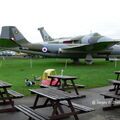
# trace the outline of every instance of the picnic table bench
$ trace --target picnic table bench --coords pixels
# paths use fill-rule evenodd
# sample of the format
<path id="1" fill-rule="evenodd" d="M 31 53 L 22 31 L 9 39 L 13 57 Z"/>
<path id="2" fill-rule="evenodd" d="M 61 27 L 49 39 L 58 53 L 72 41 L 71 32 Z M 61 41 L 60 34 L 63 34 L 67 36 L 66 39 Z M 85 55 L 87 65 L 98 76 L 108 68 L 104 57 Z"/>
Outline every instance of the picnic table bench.
<path id="1" fill-rule="evenodd" d="M 7 88 L 9 88 L 13 85 L 11 84 L 6 82 L 0 81 L 0 105 L 6 105 L 7 104 L 11 106 L 12 107 L 4 108 L 0 109 L 0 113 L 3 112 L 15 111 L 17 109 L 14 107 L 14 103 L 13 99 L 19 98 L 23 97 L 23 95 L 15 91 L 11 90 L 7 90 Z"/>
<path id="2" fill-rule="evenodd" d="M 33 106 L 30 108 L 28 108 L 24 106 L 24 107 L 19 106 L 15 107 L 20 110 L 22 112 L 28 116 L 29 116 L 30 120 L 32 118 L 36 120 L 38 119 L 33 117 L 38 115 L 43 118 L 41 119 L 45 119 L 48 120 L 46 119 L 55 120 L 60 119 L 68 117 L 72 115 L 74 116 L 75 120 L 79 120 L 78 116 L 77 115 L 77 114 L 93 111 L 94 109 L 84 106 L 83 105 L 79 106 L 77 106 L 79 105 L 72 102 L 70 101 L 73 99 L 79 98 L 81 96 L 77 95 L 63 91 L 57 89 L 51 88 L 42 88 L 37 89 L 30 89 L 31 92 L 35 94 L 36 94 L 36 96 Z M 47 118 L 46 118 L 42 115 L 40 113 L 36 113 L 36 112 L 35 110 L 30 110 L 32 109 L 31 108 L 33 109 L 44 108 L 47 107 L 52 107 L 52 112 L 51 110 L 52 114 Z M 68 106 L 69 109 L 70 107 L 70 111 L 68 112 L 64 111 L 63 109 L 63 105 Z M 40 104 L 40 103 L 38 104 L 39 99 L 44 97 L 44 103 Z M 35 115 L 32 115 L 31 117 L 30 111 L 32 111 Z M 89 108 L 89 110 L 87 109 Z M 33 112 L 34 111 L 35 111 L 35 112 Z"/>
<path id="3" fill-rule="evenodd" d="M 83 111 L 83 113 L 88 112 L 94 111 L 94 109 L 93 108 L 82 105 L 72 102 L 71 102 L 74 108 L 80 110 L 82 114 Z M 63 101 L 59 102 L 63 105 L 68 106 L 69 107 L 68 103 L 65 101 Z"/>
<path id="4" fill-rule="evenodd" d="M 13 99 L 20 98 L 22 98 L 24 95 L 20 93 L 13 90 L 7 90 L 9 95 L 11 95 Z"/>
<path id="5" fill-rule="evenodd" d="M 112 92 L 105 92 L 107 93 L 103 93 L 100 95 L 104 96 L 105 99 L 109 99 L 109 98 L 113 100 L 110 101 L 111 103 L 108 102 L 109 105 L 110 103 L 110 106 L 103 107 L 103 110 L 110 110 L 116 108 L 120 108 L 120 103 L 118 104 L 116 100 L 120 100 L 120 95 L 117 95 Z M 117 104 L 116 105 L 116 103 L 117 103 Z"/>
<path id="6" fill-rule="evenodd" d="M 35 120 L 48 120 L 48 118 L 47 118 L 34 110 L 31 108 L 25 105 L 16 105 L 15 107 L 20 111 L 24 113 L 26 115 L 31 119 L 31 118 Z"/>

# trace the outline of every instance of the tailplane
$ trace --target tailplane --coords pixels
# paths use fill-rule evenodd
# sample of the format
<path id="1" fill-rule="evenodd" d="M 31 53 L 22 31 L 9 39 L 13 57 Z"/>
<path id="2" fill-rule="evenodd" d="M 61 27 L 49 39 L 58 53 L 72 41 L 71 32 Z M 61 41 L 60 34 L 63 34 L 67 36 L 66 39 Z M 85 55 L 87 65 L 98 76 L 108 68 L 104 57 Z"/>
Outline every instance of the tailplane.
<path id="1" fill-rule="evenodd" d="M 52 41 L 53 41 L 52 37 L 45 31 L 44 27 L 39 28 L 37 29 L 40 30 L 41 35 L 43 39 L 43 41 L 47 42 Z"/>
<path id="2" fill-rule="evenodd" d="M 26 39 L 15 26 L 3 26 L 1 32 L 1 38 L 10 39 L 17 43 L 18 44 L 22 46 L 27 45 L 25 44 L 30 44 L 30 42 L 26 40 Z"/>

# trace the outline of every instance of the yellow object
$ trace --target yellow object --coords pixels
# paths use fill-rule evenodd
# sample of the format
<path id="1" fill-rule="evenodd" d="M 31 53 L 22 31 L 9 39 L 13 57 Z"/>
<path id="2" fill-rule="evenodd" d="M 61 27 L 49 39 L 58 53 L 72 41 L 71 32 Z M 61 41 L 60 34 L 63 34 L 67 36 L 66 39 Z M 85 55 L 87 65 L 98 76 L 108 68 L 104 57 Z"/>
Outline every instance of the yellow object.
<path id="1" fill-rule="evenodd" d="M 48 69 L 44 71 L 42 76 L 42 80 L 51 80 L 51 79 L 47 77 L 50 75 L 57 75 L 56 70 L 54 69 Z"/>

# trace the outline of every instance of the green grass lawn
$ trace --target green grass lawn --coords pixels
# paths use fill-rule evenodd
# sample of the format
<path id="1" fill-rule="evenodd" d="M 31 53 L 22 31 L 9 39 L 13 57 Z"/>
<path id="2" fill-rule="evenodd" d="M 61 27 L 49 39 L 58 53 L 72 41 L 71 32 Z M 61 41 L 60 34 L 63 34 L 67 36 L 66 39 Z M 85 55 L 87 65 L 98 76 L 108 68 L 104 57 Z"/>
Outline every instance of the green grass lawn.
<path id="1" fill-rule="evenodd" d="M 64 70 L 64 75 L 68 75 L 77 76 L 78 78 L 75 83 L 87 85 L 86 86 L 86 88 L 90 88 L 104 86 L 108 85 L 110 84 L 106 81 L 109 79 L 115 79 L 116 77 L 113 71 L 120 70 L 120 62 L 118 61 L 117 60 L 117 65 L 115 68 L 115 62 L 108 62 L 104 60 L 94 60 L 94 64 L 90 65 L 86 65 L 82 59 L 81 64 L 77 65 L 75 65 L 71 64 L 71 60 L 61 59 L 31 59 L 12 59 L 5 58 L 7 59 L 0 59 L 0 80 L 8 82 L 13 84 L 12 89 L 24 94 L 25 95 L 30 95 L 29 91 L 27 90 L 30 88 L 35 88 L 39 87 L 39 81 L 36 86 L 32 86 L 32 87 L 25 86 L 24 80 L 27 76 L 30 80 L 33 80 L 33 75 L 40 76 L 42 76 L 44 70 L 51 68 L 56 69 L 57 73 L 60 74 L 62 69 Z M 67 65 L 66 63 L 67 60 Z"/>

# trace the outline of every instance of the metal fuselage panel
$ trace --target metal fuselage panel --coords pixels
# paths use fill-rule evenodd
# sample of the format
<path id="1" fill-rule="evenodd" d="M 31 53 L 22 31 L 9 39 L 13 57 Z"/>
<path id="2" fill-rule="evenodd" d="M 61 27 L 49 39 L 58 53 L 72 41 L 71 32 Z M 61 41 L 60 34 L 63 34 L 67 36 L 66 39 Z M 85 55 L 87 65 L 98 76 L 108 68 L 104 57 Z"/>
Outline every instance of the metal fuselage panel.
<path id="1" fill-rule="evenodd" d="M 60 50 L 63 48 L 68 48 L 72 46 L 75 46 L 73 45 L 57 44 L 29 44 L 24 46 L 23 46 L 20 48 L 21 52 L 29 53 L 34 54 L 38 54 L 44 56 L 50 57 L 61 58 L 85 58 L 88 53 L 83 53 L 80 51 L 78 52 L 74 51 L 66 53 L 62 53 Z M 100 53 L 96 54 L 98 53 L 93 53 L 92 56 L 96 58 L 104 58 L 107 56 L 103 53 Z M 47 51 L 45 52 L 44 53 L 42 49 L 45 47 L 47 48 Z"/>

